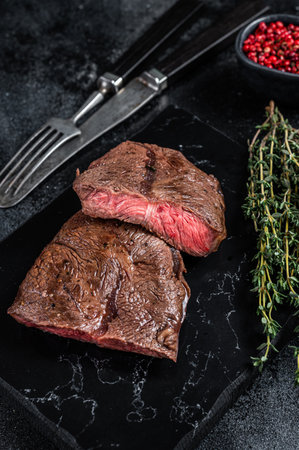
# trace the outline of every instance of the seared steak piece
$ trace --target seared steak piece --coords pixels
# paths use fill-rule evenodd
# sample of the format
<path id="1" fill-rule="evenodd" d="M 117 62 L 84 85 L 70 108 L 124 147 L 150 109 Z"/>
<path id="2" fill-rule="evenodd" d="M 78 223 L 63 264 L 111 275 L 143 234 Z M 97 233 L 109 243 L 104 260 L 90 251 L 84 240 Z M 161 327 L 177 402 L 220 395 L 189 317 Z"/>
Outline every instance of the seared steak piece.
<path id="1" fill-rule="evenodd" d="M 128 141 L 119 145 L 91 164 L 88 170 L 77 176 L 73 186 L 81 201 L 84 213 L 92 217 L 113 218 L 132 223 L 140 224 L 157 235 L 176 248 L 196 256 L 205 256 L 210 253 L 217 250 L 220 243 L 226 236 L 224 213 L 225 207 L 223 196 L 219 183 L 213 175 L 208 175 L 196 167 L 184 157 L 182 153 L 178 151 L 149 144 L 144 144 Z"/>
<path id="2" fill-rule="evenodd" d="M 21 323 L 63 336 L 91 342 L 103 347 L 141 353 L 176 360 L 178 347 L 178 337 L 190 292 L 183 277 L 184 265 L 180 253 L 155 236 L 138 226 L 110 220 L 93 219 L 79 212 L 68 221 L 36 260 L 20 287 L 16 299 L 7 312 Z"/>

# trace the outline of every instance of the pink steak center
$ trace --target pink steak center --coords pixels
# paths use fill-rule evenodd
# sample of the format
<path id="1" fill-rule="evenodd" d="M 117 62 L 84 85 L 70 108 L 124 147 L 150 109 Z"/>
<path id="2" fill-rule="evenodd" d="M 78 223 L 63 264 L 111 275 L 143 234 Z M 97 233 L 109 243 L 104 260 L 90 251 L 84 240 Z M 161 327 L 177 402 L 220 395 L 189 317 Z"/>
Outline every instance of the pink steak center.
<path id="1" fill-rule="evenodd" d="M 94 217 L 109 218 L 116 218 L 124 221 L 143 225 L 147 228 L 182 250 L 185 250 L 192 254 L 199 256 L 205 255 L 211 251 L 215 242 L 215 232 L 211 229 L 195 215 L 179 206 L 172 205 L 166 202 L 151 202 L 144 198 L 136 195 L 130 195 L 113 193 L 101 190 L 89 195 L 83 202 L 83 211 L 88 214 Z"/>

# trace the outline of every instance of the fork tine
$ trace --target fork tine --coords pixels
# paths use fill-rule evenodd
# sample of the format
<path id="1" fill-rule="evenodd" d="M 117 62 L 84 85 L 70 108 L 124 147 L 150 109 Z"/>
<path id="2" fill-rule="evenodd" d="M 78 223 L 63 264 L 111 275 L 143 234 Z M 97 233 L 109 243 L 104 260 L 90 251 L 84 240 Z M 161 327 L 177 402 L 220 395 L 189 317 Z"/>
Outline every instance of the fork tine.
<path id="1" fill-rule="evenodd" d="M 45 125 L 39 129 L 36 133 L 29 138 L 29 139 L 21 148 L 10 160 L 4 167 L 0 172 L 0 178 L 10 167 L 10 169 L 3 178 L 0 183 L 0 188 L 5 182 L 13 173 L 20 165 L 29 154 L 41 143 L 49 136 L 53 130 L 49 125 Z M 34 144 L 28 148 L 29 144 L 35 140 Z M 18 159 L 15 165 L 11 165 Z M 22 156 L 22 154 L 27 148 L 27 150 Z"/>
<path id="2" fill-rule="evenodd" d="M 15 191 L 14 195 L 16 195 L 22 187 L 33 174 L 40 166 L 50 155 L 67 141 L 70 140 L 70 136 L 63 136 L 63 135 L 55 142 L 54 142 L 33 166 L 22 180 L 19 185 Z"/>
<path id="3" fill-rule="evenodd" d="M 8 185 L 5 191 L 6 194 L 13 186 L 16 182 L 22 175 L 32 163 L 41 152 L 46 149 L 50 146 L 57 141 L 58 137 L 62 134 L 61 133 L 57 131 L 48 139 L 44 143 L 38 150 L 31 158 L 21 169 Z"/>
<path id="4" fill-rule="evenodd" d="M 45 124 L 25 142 L 23 146 L 18 150 L 8 162 L 1 170 L 0 172 L 0 176 L 4 175 L 3 174 L 7 169 L 21 154 L 28 145 L 42 133 L 49 127 L 47 124 Z"/>

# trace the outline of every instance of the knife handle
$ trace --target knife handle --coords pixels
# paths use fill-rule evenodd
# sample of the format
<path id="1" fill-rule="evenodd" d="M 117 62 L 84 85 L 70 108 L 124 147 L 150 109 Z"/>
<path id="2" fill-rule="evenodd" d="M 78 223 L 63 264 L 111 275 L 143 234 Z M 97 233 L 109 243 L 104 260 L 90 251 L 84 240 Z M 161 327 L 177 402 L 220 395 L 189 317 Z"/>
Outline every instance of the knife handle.
<path id="1" fill-rule="evenodd" d="M 188 22 L 191 20 L 203 5 L 199 0 L 179 0 L 168 10 L 127 50 L 114 65 L 109 72 L 122 79 L 122 85 L 125 84 L 140 67 L 152 54 L 156 50 Z"/>
<path id="2" fill-rule="evenodd" d="M 247 1 L 243 2 L 234 9 L 225 15 L 213 25 L 209 27 L 192 40 L 187 43 L 155 65 L 155 68 L 167 77 L 167 83 L 174 81 L 177 77 L 182 75 L 191 67 L 193 63 L 201 61 L 209 54 L 224 47 L 232 42 L 238 31 L 255 18 L 266 12 L 269 8 L 268 6 L 264 7 L 260 7 L 260 0 L 253 1 Z"/>

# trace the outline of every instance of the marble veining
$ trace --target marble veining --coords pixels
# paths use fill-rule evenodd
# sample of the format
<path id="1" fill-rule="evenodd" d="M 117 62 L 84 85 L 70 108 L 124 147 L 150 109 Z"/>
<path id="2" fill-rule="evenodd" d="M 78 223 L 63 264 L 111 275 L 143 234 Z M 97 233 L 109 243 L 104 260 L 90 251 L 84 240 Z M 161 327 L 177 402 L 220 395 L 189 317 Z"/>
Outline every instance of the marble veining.
<path id="1" fill-rule="evenodd" d="M 231 318 L 236 312 L 236 307 L 234 303 L 238 289 L 244 280 L 242 274 L 242 267 L 247 261 L 247 256 L 245 253 L 237 268 L 234 272 L 227 271 L 226 273 L 215 273 L 211 278 L 210 276 L 207 283 L 210 294 L 207 296 L 200 292 L 196 299 L 198 306 L 197 312 L 199 313 L 203 323 L 211 326 L 211 321 L 204 309 L 204 303 L 214 301 L 214 300 L 223 302 L 224 300 L 229 306 L 229 311 L 225 312 L 225 316 L 226 320 L 235 342 L 234 347 L 235 350 L 240 351 L 240 346 L 238 334 L 234 328 Z"/>
<path id="2" fill-rule="evenodd" d="M 92 363 L 99 383 L 103 385 L 112 385 L 123 382 L 127 384 L 129 382 L 132 386 L 132 396 L 130 410 L 126 416 L 128 422 L 139 422 L 155 419 L 158 410 L 150 405 L 146 405 L 142 397 L 143 390 L 148 378 L 149 368 L 153 361 L 153 358 L 143 358 L 137 360 L 131 372 L 122 377 L 118 374 L 110 367 L 111 359 L 98 359 L 90 356 L 86 353 L 82 357 L 74 354 L 58 356 L 58 362 L 68 364 L 71 370 L 70 377 L 68 381 L 61 385 L 56 386 L 43 395 L 35 396 L 36 389 L 27 388 L 21 389 L 24 396 L 35 404 L 39 404 L 50 403 L 60 414 L 59 418 L 56 423 L 58 426 L 63 424 L 63 408 L 65 403 L 74 401 L 82 403 L 86 411 L 85 415 L 86 421 L 78 431 L 75 437 L 78 437 L 86 431 L 94 422 L 96 418 L 96 411 L 101 405 L 93 398 L 86 396 L 85 389 L 88 377 L 83 376 L 87 365 Z M 118 447 L 117 442 L 110 446 Z M 100 445 L 91 449 L 102 448 Z"/>
<path id="3" fill-rule="evenodd" d="M 23 395 L 37 405 L 41 403 L 50 403 L 61 413 L 57 422 L 58 426 L 62 424 L 63 416 L 62 409 L 65 403 L 75 401 L 83 404 L 86 411 L 85 418 L 86 416 L 86 421 L 78 431 L 76 437 L 80 436 L 95 420 L 95 415 L 98 404 L 94 398 L 85 397 L 84 392 L 84 381 L 82 361 L 82 357 L 70 354 L 69 356 L 62 355 L 58 357 L 58 363 L 66 363 L 70 366 L 71 374 L 69 381 L 61 385 L 55 387 L 47 392 L 42 396 L 34 396 L 35 389 L 23 389 Z"/>
<path id="4" fill-rule="evenodd" d="M 155 418 L 157 413 L 157 409 L 150 406 L 145 406 L 145 403 L 142 399 L 142 392 L 147 379 L 149 368 L 153 360 L 152 358 L 148 359 L 148 358 L 136 362 L 133 372 L 132 379 L 133 393 L 133 397 L 131 403 L 133 410 L 128 413 L 126 417 L 128 422 L 142 422 L 145 420 L 150 420 Z"/>
<path id="5" fill-rule="evenodd" d="M 91 358 L 91 360 L 94 365 L 96 369 L 97 377 L 100 382 L 100 383 L 105 384 L 112 385 L 120 382 L 124 379 L 122 377 L 114 373 L 113 372 L 110 367 L 110 360 L 108 359 L 103 359 Z M 109 374 L 107 375 L 108 370 L 109 370 Z"/>
<path id="6" fill-rule="evenodd" d="M 179 395 L 174 398 L 169 417 L 171 421 L 179 422 L 180 423 L 184 422 L 192 427 L 196 426 L 198 414 L 202 415 L 205 411 L 201 403 L 197 402 L 192 404 L 185 398 L 190 395 L 190 390 L 194 390 L 198 385 L 207 372 L 208 366 L 210 361 L 214 356 L 211 351 L 205 353 L 199 350 L 194 351 L 191 355 L 190 350 L 190 346 L 187 346 L 186 352 L 189 354 L 189 365 L 191 368 L 188 377 L 184 382 Z M 200 366 L 198 363 L 198 356 L 203 354 L 206 359 L 204 366 Z M 198 333 L 195 333 L 194 338 L 196 339 Z"/>
<path id="7" fill-rule="evenodd" d="M 192 156 L 188 156 L 188 158 L 194 165 L 202 170 L 207 171 L 215 169 L 215 165 L 211 160 L 207 159 L 199 159 L 191 155 Z M 201 148 L 202 148 L 201 144 L 196 147 Z"/>

